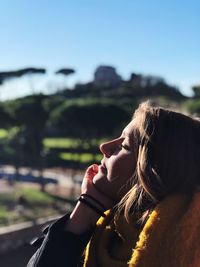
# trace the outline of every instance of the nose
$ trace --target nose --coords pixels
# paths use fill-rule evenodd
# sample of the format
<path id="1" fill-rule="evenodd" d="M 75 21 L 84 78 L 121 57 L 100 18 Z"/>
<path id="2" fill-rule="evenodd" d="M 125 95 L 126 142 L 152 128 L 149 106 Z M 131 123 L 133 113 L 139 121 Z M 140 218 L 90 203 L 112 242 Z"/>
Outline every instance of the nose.
<path id="1" fill-rule="evenodd" d="M 102 153 L 103 154 L 107 157 L 109 157 L 113 154 L 116 149 L 116 148 L 118 145 L 117 140 L 111 140 L 113 141 L 106 142 L 101 144 L 99 148 L 100 148 L 100 150 Z"/>

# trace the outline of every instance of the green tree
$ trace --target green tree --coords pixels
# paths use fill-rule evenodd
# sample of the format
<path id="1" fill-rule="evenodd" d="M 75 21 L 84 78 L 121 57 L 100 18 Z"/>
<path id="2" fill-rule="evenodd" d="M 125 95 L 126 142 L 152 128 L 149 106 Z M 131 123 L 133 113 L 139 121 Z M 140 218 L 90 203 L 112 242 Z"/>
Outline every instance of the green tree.
<path id="1" fill-rule="evenodd" d="M 14 100 L 7 103 L 7 109 L 13 121 L 16 126 L 20 126 L 20 130 L 16 136 L 17 139 L 20 135 L 19 142 L 22 140 L 24 141 L 17 145 L 15 140 L 16 147 L 20 146 L 20 150 L 22 149 L 24 155 L 23 157 L 27 164 L 35 168 L 42 170 L 42 160 L 43 142 L 42 144 L 43 137 L 43 133 L 48 117 L 48 113 L 45 108 L 43 102 L 46 97 L 43 95 L 36 95 Z"/>
<path id="2" fill-rule="evenodd" d="M 184 104 L 184 108 L 190 113 L 196 116 L 200 116 L 200 99 L 195 99 L 187 101 Z"/>
<path id="3" fill-rule="evenodd" d="M 12 120 L 8 112 L 6 111 L 5 106 L 3 103 L 0 103 L 0 128 L 7 128 L 12 124 Z"/>
<path id="4" fill-rule="evenodd" d="M 58 70 L 54 73 L 57 74 L 61 74 L 65 77 L 69 77 L 68 76 L 75 73 L 75 70 L 71 68 L 63 68 Z"/>
<path id="5" fill-rule="evenodd" d="M 68 105 L 67 101 L 61 106 L 55 109 L 51 114 L 50 119 L 52 124 L 62 129 L 64 133 L 71 137 L 86 139 L 96 138 L 114 135 L 114 134 L 120 130 L 120 128 L 128 122 L 130 118 L 130 114 L 125 110 L 121 106 L 113 104 L 100 103 L 80 104 L 82 105 L 74 104 Z"/>
<path id="6" fill-rule="evenodd" d="M 198 86 L 193 86 L 192 88 L 194 95 L 195 98 L 200 98 L 200 85 L 196 85 Z"/>

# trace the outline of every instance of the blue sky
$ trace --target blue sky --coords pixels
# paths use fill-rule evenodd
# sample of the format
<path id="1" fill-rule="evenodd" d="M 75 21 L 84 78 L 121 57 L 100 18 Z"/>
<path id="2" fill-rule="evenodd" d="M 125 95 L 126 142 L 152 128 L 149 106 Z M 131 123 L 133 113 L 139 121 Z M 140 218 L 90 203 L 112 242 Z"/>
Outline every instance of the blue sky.
<path id="1" fill-rule="evenodd" d="M 86 82 L 92 80 L 94 71 L 97 66 L 102 64 L 115 66 L 118 72 L 124 79 L 128 79 L 132 72 L 162 76 L 171 84 L 179 87 L 187 95 L 191 94 L 191 85 L 200 84 L 200 20 L 199 16 L 200 6 L 200 1 L 194 0 L 172 0 L 164 1 L 152 0 L 75 0 L 71 1 L 63 0 L 36 0 L 32 1 L 24 0 L 0 0 L 0 71 L 14 70 L 30 66 L 47 68 L 48 75 L 36 81 L 26 79 L 10 82 L 1 87 L 0 98 L 4 99 L 30 93 L 30 84 L 37 90 L 50 91 L 55 84 L 59 85 L 65 82 L 69 85 L 79 82 Z M 64 81 L 52 74 L 60 67 L 75 67 L 76 73 Z"/>

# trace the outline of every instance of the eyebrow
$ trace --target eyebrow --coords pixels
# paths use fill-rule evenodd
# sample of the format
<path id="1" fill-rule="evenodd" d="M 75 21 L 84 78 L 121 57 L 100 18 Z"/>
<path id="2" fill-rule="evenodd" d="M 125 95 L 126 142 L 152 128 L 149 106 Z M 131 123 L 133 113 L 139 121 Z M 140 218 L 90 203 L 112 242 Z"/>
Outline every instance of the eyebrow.
<path id="1" fill-rule="evenodd" d="M 122 135 L 127 137 L 130 138 L 131 138 L 131 134 L 127 134 L 124 130 L 122 133 Z"/>
<path id="2" fill-rule="evenodd" d="M 131 138 L 131 134 L 127 134 L 126 132 L 122 132 L 122 136 L 123 138 L 127 137 L 128 139 L 128 143 L 131 147 L 131 142 L 132 142 Z"/>
<path id="3" fill-rule="evenodd" d="M 122 136 L 124 136 L 128 138 L 129 140 L 129 145 L 132 146 L 132 144 L 136 143 L 135 142 L 135 140 L 137 140 L 136 142 L 138 142 L 138 139 L 137 131 L 132 132 L 132 134 L 129 134 L 125 131 L 123 131 L 122 134 Z"/>

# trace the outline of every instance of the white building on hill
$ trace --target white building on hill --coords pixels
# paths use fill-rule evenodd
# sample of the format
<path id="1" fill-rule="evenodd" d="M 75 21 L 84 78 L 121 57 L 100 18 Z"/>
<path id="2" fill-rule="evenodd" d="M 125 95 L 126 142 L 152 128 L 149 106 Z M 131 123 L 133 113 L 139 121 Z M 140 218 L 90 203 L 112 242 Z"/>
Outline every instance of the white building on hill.
<path id="1" fill-rule="evenodd" d="M 121 76 L 117 74 L 115 68 L 110 66 L 99 66 L 96 70 L 94 74 L 94 83 L 95 87 L 117 87 L 121 84 L 122 80 Z"/>

